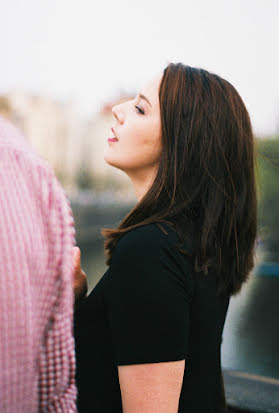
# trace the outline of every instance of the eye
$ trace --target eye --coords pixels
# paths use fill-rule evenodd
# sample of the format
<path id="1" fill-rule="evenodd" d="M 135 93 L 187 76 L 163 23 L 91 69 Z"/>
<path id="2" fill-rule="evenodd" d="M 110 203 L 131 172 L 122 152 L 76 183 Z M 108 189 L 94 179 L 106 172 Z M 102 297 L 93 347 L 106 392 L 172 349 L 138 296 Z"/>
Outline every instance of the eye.
<path id="1" fill-rule="evenodd" d="M 135 107 L 138 111 L 138 113 L 143 114 L 144 114 L 144 110 L 138 106 L 135 106 Z"/>

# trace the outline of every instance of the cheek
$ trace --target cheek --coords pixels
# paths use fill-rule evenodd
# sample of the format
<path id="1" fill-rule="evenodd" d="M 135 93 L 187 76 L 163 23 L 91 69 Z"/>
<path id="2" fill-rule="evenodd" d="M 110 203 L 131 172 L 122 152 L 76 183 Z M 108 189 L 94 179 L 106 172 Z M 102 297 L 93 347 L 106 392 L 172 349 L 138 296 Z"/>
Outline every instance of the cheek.
<path id="1" fill-rule="evenodd" d="M 152 164 L 158 162 L 161 152 L 161 136 L 153 130 L 154 131 L 146 130 L 138 131 L 131 142 L 131 147 L 129 144 L 129 155 L 132 159 L 137 160 L 144 165 L 147 164 Z"/>
<path id="2" fill-rule="evenodd" d="M 162 142 L 160 125 L 158 124 L 152 124 L 152 126 L 147 130 L 145 134 L 142 135 L 142 145 L 145 149 L 151 155 L 155 156 L 161 153 Z"/>
<path id="3" fill-rule="evenodd" d="M 144 137 L 142 140 L 140 153 L 141 151 L 143 155 L 144 156 L 151 161 L 155 161 L 154 162 L 158 161 L 161 151 L 161 138 L 158 136 L 152 136 L 152 138 L 148 137 Z"/>
<path id="4" fill-rule="evenodd" d="M 147 149 L 156 149 L 160 146 L 161 142 L 161 133 L 160 124 L 158 120 L 154 121 L 153 119 L 152 121 L 146 122 L 141 125 L 141 128 L 139 128 L 135 131 L 135 135 L 133 141 Z"/>
<path id="5" fill-rule="evenodd" d="M 148 135 L 143 135 L 141 141 L 141 145 L 147 149 L 153 150 L 157 150 L 161 145 L 161 138 L 159 134 L 146 134 Z"/>
<path id="6" fill-rule="evenodd" d="M 124 170 L 138 169 L 153 166 L 159 161 L 161 153 L 161 137 L 159 127 L 156 131 L 156 125 L 141 125 L 130 129 L 126 129 L 125 134 L 123 133 L 119 142 L 110 146 L 105 153 L 105 161 L 112 165 Z"/>

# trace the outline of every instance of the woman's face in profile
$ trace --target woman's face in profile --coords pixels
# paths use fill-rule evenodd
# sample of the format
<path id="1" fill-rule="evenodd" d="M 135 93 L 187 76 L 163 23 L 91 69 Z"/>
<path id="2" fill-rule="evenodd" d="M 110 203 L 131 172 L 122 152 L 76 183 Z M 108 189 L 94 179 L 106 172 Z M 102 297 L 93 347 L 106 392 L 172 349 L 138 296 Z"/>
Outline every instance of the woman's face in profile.
<path id="1" fill-rule="evenodd" d="M 156 172 L 159 162 L 161 151 L 161 126 L 159 96 L 159 88 L 162 77 L 162 73 L 160 73 L 145 86 L 134 99 L 122 103 L 113 107 L 112 111 L 115 117 L 115 123 L 113 126 L 110 139 L 117 138 L 117 140 L 108 140 L 108 145 L 105 151 L 104 158 L 107 163 L 120 169 L 129 174 L 141 174 L 145 177 L 145 174 Z"/>

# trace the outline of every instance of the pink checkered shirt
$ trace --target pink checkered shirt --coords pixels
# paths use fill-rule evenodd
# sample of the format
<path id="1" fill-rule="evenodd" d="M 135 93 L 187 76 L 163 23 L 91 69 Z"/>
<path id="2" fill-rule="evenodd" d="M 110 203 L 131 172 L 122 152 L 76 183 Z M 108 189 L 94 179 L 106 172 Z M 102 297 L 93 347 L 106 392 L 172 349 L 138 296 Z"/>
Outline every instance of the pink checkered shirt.
<path id="1" fill-rule="evenodd" d="M 76 412 L 75 361 L 72 321 L 73 317 L 73 294 L 72 287 L 73 265 L 72 250 L 75 240 L 74 221 L 69 203 L 62 188 L 55 177 L 47 162 L 37 155 L 18 131 L 6 121 L 0 118 L 0 238 L 1 242 L 0 255 L 0 413 Z"/>

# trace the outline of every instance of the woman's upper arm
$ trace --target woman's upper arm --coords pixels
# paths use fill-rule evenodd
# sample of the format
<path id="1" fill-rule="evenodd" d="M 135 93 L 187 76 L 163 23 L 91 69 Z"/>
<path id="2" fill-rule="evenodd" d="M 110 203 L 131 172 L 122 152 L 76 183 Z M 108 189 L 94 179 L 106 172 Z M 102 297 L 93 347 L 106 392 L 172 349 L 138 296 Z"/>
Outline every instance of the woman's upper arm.
<path id="1" fill-rule="evenodd" d="M 179 400 L 183 379 L 185 364 L 185 360 L 174 361 L 154 363 L 150 363 L 131 365 L 124 365 L 118 366 L 118 370 L 123 409 L 123 413 L 178 413 Z"/>

